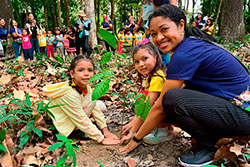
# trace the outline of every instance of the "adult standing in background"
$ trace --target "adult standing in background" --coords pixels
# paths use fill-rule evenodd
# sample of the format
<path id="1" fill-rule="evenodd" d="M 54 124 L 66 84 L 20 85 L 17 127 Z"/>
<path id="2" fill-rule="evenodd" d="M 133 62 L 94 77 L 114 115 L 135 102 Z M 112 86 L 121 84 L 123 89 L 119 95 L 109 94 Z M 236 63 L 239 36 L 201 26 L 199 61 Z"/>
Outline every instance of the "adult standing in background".
<path id="1" fill-rule="evenodd" d="M 128 20 L 129 21 L 125 23 L 125 29 L 130 29 L 130 32 L 133 33 L 134 28 L 136 24 L 135 25 L 134 19 L 132 15 L 130 15 Z"/>
<path id="2" fill-rule="evenodd" d="M 91 20 L 85 16 L 84 19 L 83 30 L 81 31 L 85 31 L 83 33 L 82 39 L 83 37 L 83 49 L 84 47 L 83 51 L 83 54 L 87 53 L 88 56 L 90 56 L 89 43 L 88 45 L 89 37 L 89 32 L 91 28 Z"/>
<path id="3" fill-rule="evenodd" d="M 21 46 L 22 40 L 21 36 L 22 38 L 22 33 L 21 29 L 17 27 L 17 22 L 15 20 L 11 20 L 10 23 L 11 26 L 10 33 L 13 38 L 12 46 L 13 46 L 16 58 L 20 56 L 21 52 Z"/>
<path id="4" fill-rule="evenodd" d="M 8 30 L 5 26 L 6 23 L 5 22 L 4 18 L 0 18 L 0 40 L 4 50 L 4 55 L 6 52 L 7 38 L 8 34 Z"/>
<path id="5" fill-rule="evenodd" d="M 80 53 L 81 48 L 82 48 L 82 52 L 84 52 L 83 40 L 82 36 L 80 39 L 79 34 L 83 31 L 83 27 L 84 23 L 83 17 L 87 16 L 86 15 L 83 10 L 80 10 L 78 13 L 78 19 L 74 26 L 76 27 L 76 54 L 79 55 Z"/>
<path id="6" fill-rule="evenodd" d="M 36 54 L 37 54 L 39 49 L 39 42 L 37 38 L 37 33 L 38 35 L 37 31 L 39 31 L 40 27 L 39 23 L 34 19 L 34 16 L 31 12 L 28 16 L 28 20 L 25 23 L 24 28 L 28 28 L 27 23 L 28 25 L 29 23 L 30 27 L 32 33 L 30 41 L 32 45 L 32 54 L 34 51 L 34 49 Z"/>
<path id="7" fill-rule="evenodd" d="M 101 24 L 101 29 L 104 29 L 108 31 L 112 34 L 113 32 L 113 24 L 112 20 L 109 20 L 107 15 L 105 14 L 103 14 L 103 18 L 104 20 Z M 112 50 L 113 51 L 116 49 L 112 48 L 105 40 L 105 45 L 107 50 L 110 51 Z"/>
<path id="8" fill-rule="evenodd" d="M 202 13 L 198 13 L 198 14 L 195 21 L 196 23 L 196 27 L 200 29 L 201 31 L 206 23 L 204 19 L 203 21 L 203 18 Z"/>

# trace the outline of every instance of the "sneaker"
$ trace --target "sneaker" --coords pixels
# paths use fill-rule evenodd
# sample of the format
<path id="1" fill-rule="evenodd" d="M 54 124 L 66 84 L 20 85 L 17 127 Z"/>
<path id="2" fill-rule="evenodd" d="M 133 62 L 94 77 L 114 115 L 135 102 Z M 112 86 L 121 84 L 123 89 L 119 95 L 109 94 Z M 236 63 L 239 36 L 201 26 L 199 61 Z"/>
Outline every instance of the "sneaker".
<path id="1" fill-rule="evenodd" d="M 179 161 L 183 166 L 188 167 L 203 167 L 203 165 L 208 165 L 212 163 L 213 161 L 213 155 L 215 154 L 216 150 L 216 148 L 206 148 L 197 146 L 194 150 L 179 157 Z"/>
<path id="2" fill-rule="evenodd" d="M 169 127 L 165 128 L 156 128 L 149 134 L 143 138 L 143 141 L 148 144 L 158 144 L 162 142 L 169 141 L 173 139 L 173 133 L 170 129 L 169 131 Z"/>

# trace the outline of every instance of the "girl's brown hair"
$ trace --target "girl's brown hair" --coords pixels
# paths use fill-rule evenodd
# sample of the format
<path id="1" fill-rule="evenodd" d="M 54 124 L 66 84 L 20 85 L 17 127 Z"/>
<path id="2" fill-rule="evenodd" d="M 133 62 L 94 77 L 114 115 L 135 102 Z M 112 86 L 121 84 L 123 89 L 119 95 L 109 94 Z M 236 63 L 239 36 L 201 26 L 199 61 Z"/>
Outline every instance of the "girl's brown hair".
<path id="1" fill-rule="evenodd" d="M 149 84 L 153 76 L 160 76 L 164 81 L 164 76 L 162 76 L 156 72 L 159 70 L 161 70 L 165 73 L 166 70 L 164 65 L 162 64 L 162 60 L 161 56 L 156 47 L 157 46 L 154 46 L 151 42 L 147 42 L 149 43 L 136 45 L 132 51 L 133 56 L 133 60 L 134 60 L 134 56 L 138 51 L 142 49 L 146 49 L 150 54 L 156 58 L 156 63 L 154 68 L 149 74 L 148 79 Z M 142 81 L 144 77 L 143 76 L 143 75 L 138 72 L 138 79 L 141 85 L 140 86 L 140 90 L 142 87 Z M 149 85 L 150 87 L 150 84 Z"/>

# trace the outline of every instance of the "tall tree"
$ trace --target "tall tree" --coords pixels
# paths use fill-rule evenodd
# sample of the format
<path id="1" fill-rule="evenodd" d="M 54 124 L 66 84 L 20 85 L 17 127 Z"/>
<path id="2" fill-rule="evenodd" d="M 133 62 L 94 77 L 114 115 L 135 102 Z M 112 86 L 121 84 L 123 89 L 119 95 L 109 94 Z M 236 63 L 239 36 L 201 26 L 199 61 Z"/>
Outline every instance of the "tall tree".
<path id="1" fill-rule="evenodd" d="M 54 27 L 58 27 L 56 13 L 56 7 L 54 5 L 52 8 L 52 14 L 54 23 Z"/>
<path id="2" fill-rule="evenodd" d="M 97 44 L 96 26 L 96 21 L 95 10 L 92 9 L 95 9 L 94 2 L 94 0 L 86 0 L 85 3 L 86 7 L 85 5 L 85 9 L 87 16 L 91 21 L 91 27 L 89 36 L 89 40 L 91 48 L 94 48 Z"/>
<path id="3" fill-rule="evenodd" d="M 113 21 L 114 25 L 114 32 L 116 32 L 116 26 L 115 22 L 116 24 L 115 19 L 115 0 L 111 0 L 111 20 Z"/>
<path id="4" fill-rule="evenodd" d="M 182 8 L 182 0 L 178 0 L 178 6 L 181 10 Z"/>
<path id="5" fill-rule="evenodd" d="M 61 12 L 61 1 L 59 0 L 57 0 L 57 5 L 58 19 L 59 27 L 62 27 Z"/>
<path id="6" fill-rule="evenodd" d="M 241 40 L 244 38 L 245 33 L 245 29 L 243 15 L 243 0 L 236 0 L 238 1 L 232 0 L 226 0 L 225 2 L 224 0 L 224 5 L 223 7 L 221 20 L 220 33 L 221 38 L 224 40 L 230 41 Z"/>
<path id="7" fill-rule="evenodd" d="M 44 10 L 45 24 L 45 28 L 47 32 L 49 28 L 48 23 L 48 4 L 47 0 L 44 0 Z"/>
<path id="8" fill-rule="evenodd" d="M 1 11 L 0 14 L 0 18 L 4 18 L 6 22 L 6 25 L 8 25 L 10 19 L 13 19 L 12 7 L 11 0 L 1 0 L 0 11 Z M 5 12 L 2 12 L 3 11 Z"/>
<path id="9" fill-rule="evenodd" d="M 69 12 L 70 4 L 70 0 L 64 0 L 65 8 L 66 12 L 65 10 L 66 16 L 66 23 L 68 27 L 70 24 Z"/>

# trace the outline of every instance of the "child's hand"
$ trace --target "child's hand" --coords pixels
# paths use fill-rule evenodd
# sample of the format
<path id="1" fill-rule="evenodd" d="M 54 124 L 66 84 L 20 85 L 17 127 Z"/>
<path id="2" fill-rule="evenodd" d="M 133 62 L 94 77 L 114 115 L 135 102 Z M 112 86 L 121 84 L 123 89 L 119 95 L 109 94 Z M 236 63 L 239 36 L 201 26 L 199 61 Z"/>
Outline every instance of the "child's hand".
<path id="1" fill-rule="evenodd" d="M 122 127 L 122 135 L 125 135 L 133 126 L 133 122 L 131 122 L 126 125 Z"/>
<path id="2" fill-rule="evenodd" d="M 121 144 L 126 141 L 130 140 L 133 136 L 133 132 L 131 130 L 125 137 L 124 135 L 120 141 L 120 145 Z"/>
<path id="3" fill-rule="evenodd" d="M 115 145 L 119 144 L 120 140 L 116 140 L 109 138 L 104 138 L 101 143 L 105 145 Z"/>
<path id="4" fill-rule="evenodd" d="M 106 132 L 105 134 L 104 132 L 104 136 L 107 138 L 118 140 L 120 139 L 114 134 L 110 132 Z"/>

